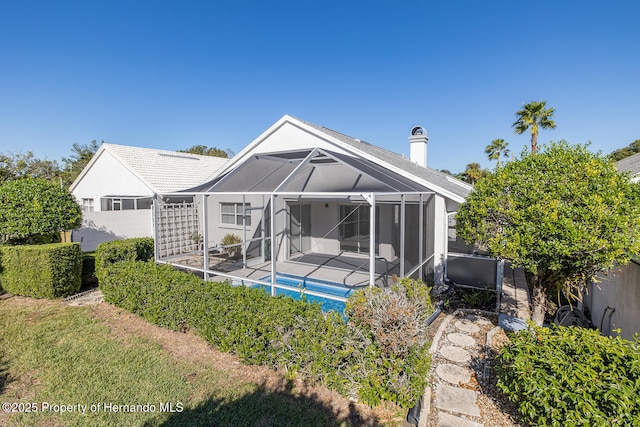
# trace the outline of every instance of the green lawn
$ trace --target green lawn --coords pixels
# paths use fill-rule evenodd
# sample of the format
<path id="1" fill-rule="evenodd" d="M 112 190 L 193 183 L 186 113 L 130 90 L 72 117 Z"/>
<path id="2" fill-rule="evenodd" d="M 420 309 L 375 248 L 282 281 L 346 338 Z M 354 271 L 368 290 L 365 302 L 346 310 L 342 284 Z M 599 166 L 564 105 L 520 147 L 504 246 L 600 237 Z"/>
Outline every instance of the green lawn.
<path id="1" fill-rule="evenodd" d="M 271 393 L 259 385 L 242 382 L 223 371 L 174 358 L 158 345 L 138 336 L 122 341 L 112 336 L 108 327 L 91 315 L 90 309 L 65 306 L 61 303 L 41 302 L 20 305 L 9 299 L 0 302 L 0 401 L 18 404 L 38 403 L 38 413 L 0 414 L 0 425 L 129 426 L 183 425 L 230 426 L 321 426 L 347 425 L 336 421 L 312 399 L 303 399 L 280 393 Z M 77 405 L 72 409 L 82 411 L 84 404 L 87 412 L 52 412 L 54 405 Z M 149 405 L 131 409 L 151 412 L 113 412 L 120 405 Z M 49 411 L 43 412 L 42 401 L 51 404 Z M 166 412 L 170 408 L 179 412 Z"/>

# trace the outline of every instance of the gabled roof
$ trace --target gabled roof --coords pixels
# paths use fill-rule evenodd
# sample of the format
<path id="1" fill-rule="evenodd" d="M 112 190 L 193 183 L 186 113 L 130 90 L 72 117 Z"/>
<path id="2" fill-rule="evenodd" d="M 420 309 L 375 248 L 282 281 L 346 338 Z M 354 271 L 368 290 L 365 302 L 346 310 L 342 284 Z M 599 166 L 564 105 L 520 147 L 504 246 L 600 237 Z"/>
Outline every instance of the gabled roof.
<path id="1" fill-rule="evenodd" d="M 212 173 L 222 168 L 229 160 L 224 158 L 191 154 L 172 151 L 103 143 L 91 160 L 71 186 L 69 190 L 73 190 L 104 152 L 108 152 L 149 187 L 155 193 L 172 192 L 195 186 L 205 181 Z"/>
<path id="2" fill-rule="evenodd" d="M 431 168 L 420 166 L 403 156 L 375 145 L 366 142 L 343 134 L 327 128 L 304 121 L 303 122 L 349 145 L 354 148 L 370 155 L 381 161 L 388 163 L 414 176 L 444 189 L 463 198 L 468 195 L 472 187 L 468 184 L 449 175 Z"/>
<path id="3" fill-rule="evenodd" d="M 640 174 L 640 152 L 629 157 L 620 160 L 616 162 L 616 166 L 620 172 L 629 172 L 632 177 L 636 175 Z"/>
<path id="4" fill-rule="evenodd" d="M 286 115 L 277 122 L 239 153 L 222 169 L 209 179 L 216 178 L 238 166 L 240 162 L 244 162 L 248 154 L 262 142 L 281 127 L 288 123 L 314 134 L 319 138 L 330 141 L 337 146 L 356 157 L 361 158 L 387 169 L 396 174 L 400 174 L 426 188 L 458 202 L 463 202 L 471 190 L 472 186 L 446 174 L 430 168 L 420 166 L 408 159 L 398 154 L 322 126 L 320 126 Z M 298 147 L 291 147 L 292 151 Z"/>
<path id="5" fill-rule="evenodd" d="M 229 172 L 186 192 L 229 192 L 258 193 L 269 192 L 316 193 L 320 192 L 335 193 L 369 192 L 390 193 L 428 193 L 428 189 L 403 175 L 393 172 L 365 159 L 350 156 L 319 148 L 254 154 Z"/>

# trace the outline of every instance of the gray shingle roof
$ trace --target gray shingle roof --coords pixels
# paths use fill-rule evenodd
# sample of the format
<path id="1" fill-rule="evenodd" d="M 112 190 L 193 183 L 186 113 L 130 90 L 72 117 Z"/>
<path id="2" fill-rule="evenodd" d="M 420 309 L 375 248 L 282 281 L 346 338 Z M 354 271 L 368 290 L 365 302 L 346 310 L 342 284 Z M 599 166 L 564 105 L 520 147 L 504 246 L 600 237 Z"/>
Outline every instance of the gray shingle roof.
<path id="1" fill-rule="evenodd" d="M 403 156 L 385 149 L 338 132 L 328 128 L 317 125 L 297 118 L 295 119 L 349 145 L 382 161 L 399 168 L 416 177 L 433 184 L 460 197 L 465 198 L 471 190 L 471 186 L 451 176 L 444 173 L 428 167 L 423 167 L 416 164 Z"/>
<path id="2" fill-rule="evenodd" d="M 112 154 L 134 173 L 149 185 L 154 192 L 161 193 L 172 192 L 195 186 L 202 183 L 215 172 L 227 163 L 228 159 L 217 157 L 197 155 L 172 151 L 128 146 L 104 143 L 104 149 Z"/>
<path id="3" fill-rule="evenodd" d="M 620 172 L 629 172 L 633 176 L 640 174 L 640 152 L 629 157 L 620 160 L 616 162 L 616 166 Z"/>

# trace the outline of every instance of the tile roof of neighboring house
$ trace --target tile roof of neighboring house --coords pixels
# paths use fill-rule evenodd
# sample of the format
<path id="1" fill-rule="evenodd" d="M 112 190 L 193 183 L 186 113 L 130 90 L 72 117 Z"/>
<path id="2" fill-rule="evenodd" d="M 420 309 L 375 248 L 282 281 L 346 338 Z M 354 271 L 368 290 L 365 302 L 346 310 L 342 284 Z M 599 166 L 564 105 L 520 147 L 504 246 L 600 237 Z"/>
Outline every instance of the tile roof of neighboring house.
<path id="1" fill-rule="evenodd" d="M 471 190 L 471 186 L 449 175 L 431 168 L 419 166 L 407 158 L 398 154 L 330 129 L 296 118 L 295 119 L 351 146 L 357 149 L 403 170 L 417 177 L 440 187 L 463 198 L 467 196 Z"/>
<path id="2" fill-rule="evenodd" d="M 212 172 L 224 166 L 229 160 L 224 158 L 191 154 L 172 151 L 103 143 L 98 152 L 92 161 L 96 159 L 101 150 L 107 151 L 117 158 L 121 163 L 150 187 L 155 192 L 159 193 L 176 191 L 195 186 L 203 182 L 210 176 Z M 91 162 L 72 185 L 72 190 L 90 166 Z"/>
<path id="3" fill-rule="evenodd" d="M 629 172 L 633 176 L 640 174 L 640 152 L 629 157 L 620 160 L 616 162 L 616 166 L 620 172 Z"/>

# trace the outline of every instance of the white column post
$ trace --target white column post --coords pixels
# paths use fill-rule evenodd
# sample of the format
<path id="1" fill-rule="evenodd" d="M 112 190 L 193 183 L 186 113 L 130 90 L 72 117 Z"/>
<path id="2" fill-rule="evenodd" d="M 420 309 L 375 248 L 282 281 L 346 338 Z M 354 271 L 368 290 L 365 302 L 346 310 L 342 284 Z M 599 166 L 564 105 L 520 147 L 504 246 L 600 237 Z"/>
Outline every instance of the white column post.
<path id="1" fill-rule="evenodd" d="M 376 265 L 375 260 L 376 234 L 375 236 L 376 228 L 375 226 L 376 222 L 376 212 L 375 208 L 376 206 L 375 193 L 371 193 L 370 196 L 371 205 L 370 208 L 370 228 L 369 232 L 370 236 L 370 245 L 369 276 L 369 286 L 373 287 L 375 284 Z"/>
<path id="2" fill-rule="evenodd" d="M 243 216 L 242 220 L 243 228 L 242 248 L 243 264 L 243 268 L 246 268 L 247 266 L 246 242 L 247 238 L 246 221 L 246 197 L 243 193 L 242 200 L 242 204 L 243 202 L 242 208 Z"/>
<path id="3" fill-rule="evenodd" d="M 202 207 L 203 241 L 203 261 L 204 279 L 207 280 L 209 279 L 209 267 L 208 244 L 208 195 L 202 195 Z M 198 199 L 194 196 L 194 202 Z"/>
<path id="4" fill-rule="evenodd" d="M 400 223 L 400 277 L 402 279 L 405 275 L 405 250 L 406 212 L 405 196 L 403 193 L 401 196 Z"/>
<path id="5" fill-rule="evenodd" d="M 272 290 L 271 295 L 274 296 L 276 295 L 276 290 L 275 286 L 276 282 L 276 264 L 277 252 L 275 238 L 276 213 L 275 204 L 275 195 L 271 194 L 270 198 L 271 210 L 271 216 L 270 220 L 271 224 L 271 275 Z"/>
<path id="6" fill-rule="evenodd" d="M 156 262 L 160 259 L 160 251 L 159 247 L 160 247 L 158 227 L 158 195 L 154 193 L 153 200 L 153 204 L 152 208 L 153 214 L 153 228 L 154 250 L 154 256 Z"/>
<path id="7" fill-rule="evenodd" d="M 423 251 L 424 239 L 424 195 L 425 194 L 421 193 L 419 199 L 419 264 L 422 264 L 424 255 Z M 422 280 L 424 277 L 423 273 L 424 271 L 424 265 L 419 269 L 418 279 Z"/>

